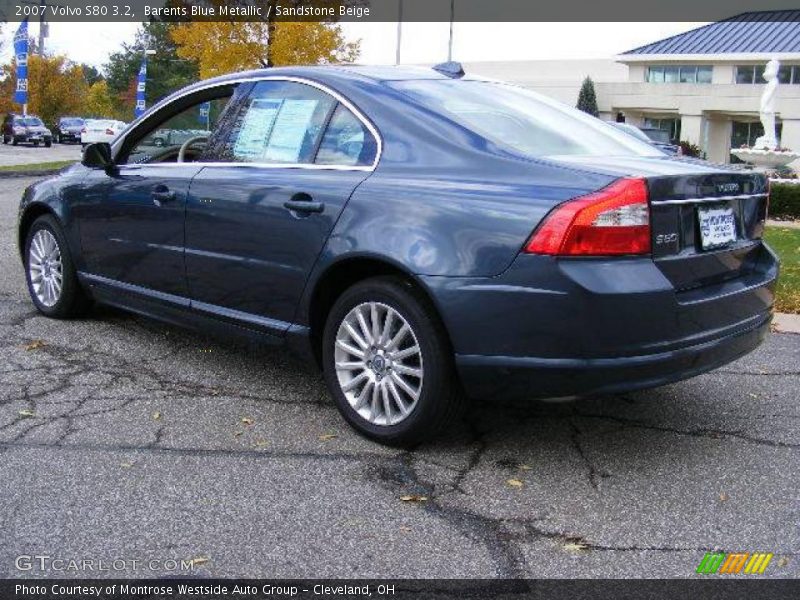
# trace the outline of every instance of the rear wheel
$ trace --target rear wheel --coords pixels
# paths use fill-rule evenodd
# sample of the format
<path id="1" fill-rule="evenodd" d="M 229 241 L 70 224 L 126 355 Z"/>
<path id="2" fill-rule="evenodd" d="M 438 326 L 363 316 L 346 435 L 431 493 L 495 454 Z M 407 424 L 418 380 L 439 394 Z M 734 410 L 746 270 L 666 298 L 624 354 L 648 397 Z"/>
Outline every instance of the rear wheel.
<path id="1" fill-rule="evenodd" d="M 348 422 L 361 433 L 382 443 L 403 446 L 410 446 L 430 439 L 446 427 L 456 414 L 461 402 L 461 391 L 455 375 L 452 353 L 441 325 L 426 298 L 410 285 L 397 278 L 381 277 L 364 281 L 346 290 L 333 306 L 326 324 L 323 341 L 323 365 L 326 382 L 340 411 Z"/>
<path id="2" fill-rule="evenodd" d="M 57 318 L 69 318 L 85 314 L 91 303 L 78 282 L 76 270 L 66 240 L 59 224 L 52 215 L 44 215 L 35 220 L 26 236 L 25 251 L 26 277 L 30 296 L 37 309 L 47 316 Z"/>

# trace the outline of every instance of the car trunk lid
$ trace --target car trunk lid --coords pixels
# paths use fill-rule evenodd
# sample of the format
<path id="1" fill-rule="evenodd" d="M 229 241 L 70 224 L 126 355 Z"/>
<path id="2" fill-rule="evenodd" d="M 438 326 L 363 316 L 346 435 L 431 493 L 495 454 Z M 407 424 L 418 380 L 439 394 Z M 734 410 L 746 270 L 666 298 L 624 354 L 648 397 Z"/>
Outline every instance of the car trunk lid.
<path id="1" fill-rule="evenodd" d="M 559 161 L 622 177 L 641 177 L 647 182 L 651 213 L 652 257 L 659 268 L 679 293 L 751 274 L 757 267 L 767 210 L 768 184 L 766 177 L 761 173 L 690 159 L 677 159 L 665 157 L 558 157 Z"/>

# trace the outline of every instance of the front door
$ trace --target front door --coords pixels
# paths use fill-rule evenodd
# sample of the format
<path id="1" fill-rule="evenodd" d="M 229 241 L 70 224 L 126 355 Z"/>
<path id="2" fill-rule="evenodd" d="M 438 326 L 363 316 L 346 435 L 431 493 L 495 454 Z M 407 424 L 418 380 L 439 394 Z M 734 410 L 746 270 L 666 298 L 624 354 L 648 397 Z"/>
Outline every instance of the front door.
<path id="1" fill-rule="evenodd" d="M 350 109 L 325 91 L 304 83 L 271 80 L 259 82 L 245 101 L 225 145 L 224 164 L 207 166 L 192 181 L 187 207 L 186 232 L 186 271 L 193 308 L 248 321 L 280 334 L 290 324 L 309 274 L 332 229 L 355 188 L 371 174 L 377 151 L 377 141 L 366 125 Z"/>
<path id="2" fill-rule="evenodd" d="M 202 96 L 181 99 L 157 112 L 128 135 L 116 158 L 114 168 L 90 173 L 87 182 L 94 192 L 76 206 L 76 215 L 79 220 L 85 272 L 94 277 L 133 285 L 151 291 L 182 297 L 187 296 L 184 260 L 184 230 L 186 205 L 191 181 L 202 169 L 199 159 L 208 160 L 204 154 L 216 129 L 216 124 L 232 97 L 233 89 L 228 87 L 203 92 Z M 153 142 L 155 131 L 174 131 L 175 144 L 157 145 Z"/>

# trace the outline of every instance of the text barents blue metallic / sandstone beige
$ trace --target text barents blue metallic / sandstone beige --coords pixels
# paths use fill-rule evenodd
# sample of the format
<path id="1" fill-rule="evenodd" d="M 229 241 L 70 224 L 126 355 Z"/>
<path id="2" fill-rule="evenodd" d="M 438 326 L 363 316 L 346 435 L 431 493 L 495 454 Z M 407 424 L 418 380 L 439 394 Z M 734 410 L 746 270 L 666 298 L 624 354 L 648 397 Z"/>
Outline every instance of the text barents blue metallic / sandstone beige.
<path id="1" fill-rule="evenodd" d="M 288 347 L 321 367 L 337 407 L 355 429 L 384 443 L 410 445 L 431 437 L 453 418 L 464 397 L 562 397 L 631 390 L 661 385 L 709 371 L 754 349 L 767 335 L 779 263 L 762 240 L 769 188 L 763 174 L 665 154 L 619 129 L 519 87 L 467 77 L 456 63 L 433 68 L 307 67 L 244 72 L 201 82 L 169 96 L 129 126 L 113 144 L 88 145 L 82 162 L 28 188 L 20 204 L 19 241 L 32 301 L 43 314 L 61 318 L 84 313 L 94 300 L 165 320 Z"/>

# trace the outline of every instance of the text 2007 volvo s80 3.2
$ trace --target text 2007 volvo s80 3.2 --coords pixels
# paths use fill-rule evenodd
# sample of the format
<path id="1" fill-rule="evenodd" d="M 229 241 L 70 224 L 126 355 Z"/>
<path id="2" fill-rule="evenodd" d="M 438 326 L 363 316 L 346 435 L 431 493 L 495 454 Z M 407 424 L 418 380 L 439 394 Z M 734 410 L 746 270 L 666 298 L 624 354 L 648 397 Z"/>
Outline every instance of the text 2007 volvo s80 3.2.
<path id="1" fill-rule="evenodd" d="M 552 398 L 643 389 L 687 378 L 727 363 L 756 348 L 769 330 L 778 268 L 776 257 L 762 240 L 769 186 L 763 173 L 670 156 L 597 119 L 526 90 L 465 75 L 456 62 L 432 68 L 331 66 L 269 69 L 228 75 L 191 85 L 155 105 L 112 142 L 87 146 L 82 162 L 26 189 L 19 209 L 19 243 L 32 301 L 43 314 L 60 319 L 83 314 L 94 300 L 175 323 L 282 344 L 320 366 L 332 396 L 345 419 L 361 433 L 387 444 L 410 445 L 435 436 L 468 397 Z"/>

